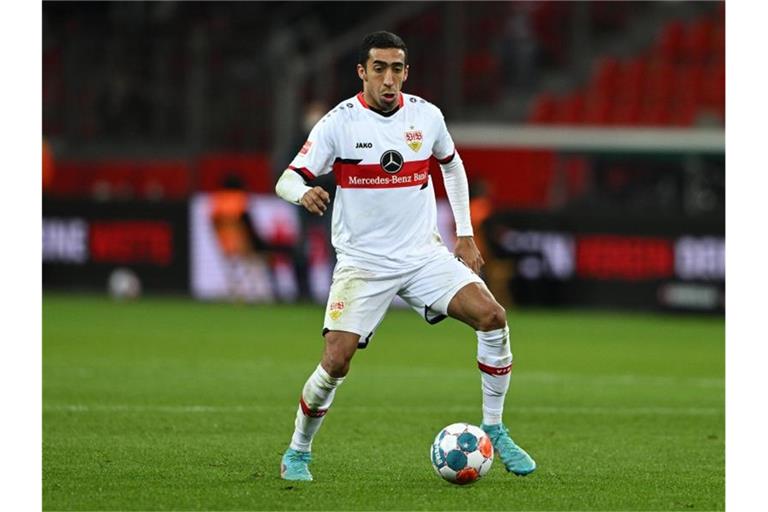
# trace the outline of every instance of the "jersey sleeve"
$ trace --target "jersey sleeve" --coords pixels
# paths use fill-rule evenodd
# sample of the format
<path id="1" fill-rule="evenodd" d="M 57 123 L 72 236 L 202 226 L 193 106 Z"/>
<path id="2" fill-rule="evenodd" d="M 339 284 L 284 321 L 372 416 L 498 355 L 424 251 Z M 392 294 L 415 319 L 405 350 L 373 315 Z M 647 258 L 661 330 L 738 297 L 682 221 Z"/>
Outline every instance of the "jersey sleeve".
<path id="1" fill-rule="evenodd" d="M 301 148 L 288 167 L 297 172 L 307 181 L 330 172 L 336 155 L 336 147 L 334 133 L 334 124 L 331 117 L 325 115 L 313 128 Z"/>
<path id="2" fill-rule="evenodd" d="M 455 152 L 455 145 L 448 131 L 443 115 L 438 110 L 438 126 L 437 135 L 432 149 L 432 153 L 441 164 L 449 163 L 453 159 Z"/>

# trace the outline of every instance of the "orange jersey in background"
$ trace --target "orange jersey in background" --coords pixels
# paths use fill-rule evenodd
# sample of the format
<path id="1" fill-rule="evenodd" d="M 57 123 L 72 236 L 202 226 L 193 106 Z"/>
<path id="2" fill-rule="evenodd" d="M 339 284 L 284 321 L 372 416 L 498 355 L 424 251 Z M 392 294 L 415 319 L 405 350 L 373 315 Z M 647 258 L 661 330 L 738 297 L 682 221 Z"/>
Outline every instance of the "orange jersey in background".
<path id="1" fill-rule="evenodd" d="M 242 255 L 252 252 L 252 249 L 248 233 L 248 228 L 245 224 L 245 215 L 248 205 L 248 195 L 245 191 L 233 190 L 225 190 L 212 193 L 210 197 L 210 215 L 220 247 L 226 256 Z"/>

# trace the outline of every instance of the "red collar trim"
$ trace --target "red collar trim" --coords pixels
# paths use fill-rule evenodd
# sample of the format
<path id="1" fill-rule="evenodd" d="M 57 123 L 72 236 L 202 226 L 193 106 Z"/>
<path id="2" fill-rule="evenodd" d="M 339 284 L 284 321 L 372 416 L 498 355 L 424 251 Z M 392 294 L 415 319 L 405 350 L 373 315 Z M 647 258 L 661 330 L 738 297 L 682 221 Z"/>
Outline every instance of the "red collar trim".
<path id="1" fill-rule="evenodd" d="M 359 92 L 356 96 L 358 100 L 364 108 L 369 109 L 369 105 L 365 101 L 363 92 Z M 404 106 L 404 98 L 402 93 L 399 93 L 398 104 L 399 108 Z"/>
<path id="2" fill-rule="evenodd" d="M 357 98 L 358 100 L 365 109 L 369 109 L 369 107 L 364 98 L 363 92 L 361 92 L 357 94 Z"/>

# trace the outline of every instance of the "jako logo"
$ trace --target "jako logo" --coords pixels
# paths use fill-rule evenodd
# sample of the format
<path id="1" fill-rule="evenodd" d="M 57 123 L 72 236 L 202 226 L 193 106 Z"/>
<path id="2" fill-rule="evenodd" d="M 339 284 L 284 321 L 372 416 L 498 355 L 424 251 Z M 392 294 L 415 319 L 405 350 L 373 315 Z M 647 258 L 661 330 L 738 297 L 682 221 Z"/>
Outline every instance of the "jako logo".
<path id="1" fill-rule="evenodd" d="M 356 149 L 363 148 L 369 148 L 369 149 L 373 147 L 373 144 L 369 142 L 357 142 L 356 145 Z"/>

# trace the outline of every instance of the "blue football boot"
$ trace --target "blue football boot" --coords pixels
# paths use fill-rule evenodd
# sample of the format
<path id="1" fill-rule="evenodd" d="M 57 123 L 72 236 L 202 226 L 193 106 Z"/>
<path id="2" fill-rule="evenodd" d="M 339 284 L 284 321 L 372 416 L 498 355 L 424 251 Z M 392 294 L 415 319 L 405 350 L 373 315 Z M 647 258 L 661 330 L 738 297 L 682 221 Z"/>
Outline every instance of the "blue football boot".
<path id="1" fill-rule="evenodd" d="M 515 444 L 509 435 L 508 429 L 502 424 L 488 425 L 482 423 L 481 427 L 489 436 L 496 452 L 507 470 L 519 476 L 524 476 L 533 472 L 537 467 L 535 462 L 525 450 Z"/>
<path id="2" fill-rule="evenodd" d="M 314 480 L 307 466 L 311 461 L 311 453 L 296 450 L 288 448 L 282 458 L 280 475 L 282 479 L 288 480 L 309 481 Z"/>

